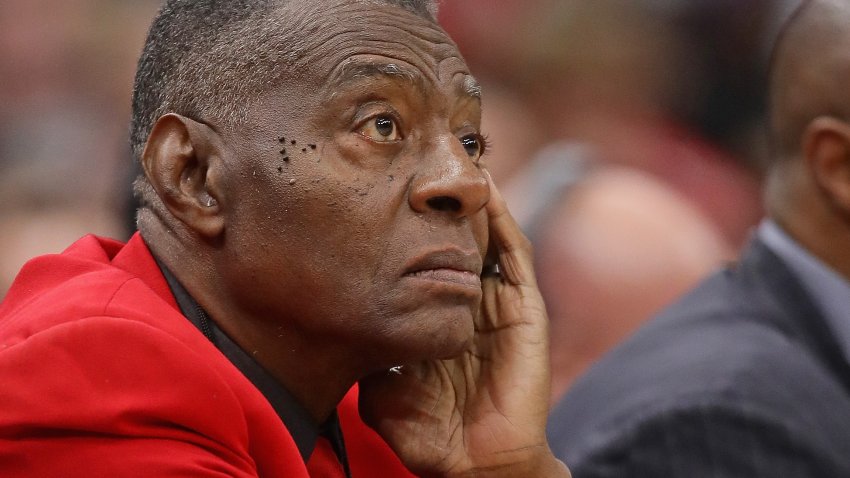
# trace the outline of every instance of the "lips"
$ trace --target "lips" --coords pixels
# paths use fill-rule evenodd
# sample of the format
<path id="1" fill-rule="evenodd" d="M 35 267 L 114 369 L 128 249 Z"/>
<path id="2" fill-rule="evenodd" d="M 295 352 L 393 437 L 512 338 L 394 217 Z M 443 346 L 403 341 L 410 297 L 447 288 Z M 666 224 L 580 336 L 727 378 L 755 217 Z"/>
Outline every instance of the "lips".
<path id="1" fill-rule="evenodd" d="M 482 261 L 478 251 L 466 252 L 456 248 L 446 248 L 421 254 L 413 259 L 405 268 L 404 276 L 441 283 L 477 288 L 481 287 L 480 276 L 482 265 Z"/>

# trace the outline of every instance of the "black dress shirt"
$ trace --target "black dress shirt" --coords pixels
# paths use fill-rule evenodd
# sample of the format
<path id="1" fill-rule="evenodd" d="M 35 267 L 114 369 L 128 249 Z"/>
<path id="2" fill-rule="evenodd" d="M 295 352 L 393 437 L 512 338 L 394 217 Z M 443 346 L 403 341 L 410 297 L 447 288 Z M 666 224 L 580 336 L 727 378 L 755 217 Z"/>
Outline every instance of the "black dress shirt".
<path id="1" fill-rule="evenodd" d="M 250 380 L 265 397 L 278 415 L 292 437 L 302 457 L 306 463 L 311 455 L 320 436 L 326 438 L 331 444 L 347 476 L 351 476 L 338 416 L 335 411 L 322 425 L 316 424 L 305 408 L 276 380 L 258 363 L 223 332 L 166 267 L 157 260 L 159 266 L 181 311 L 222 353 L 244 376 Z"/>

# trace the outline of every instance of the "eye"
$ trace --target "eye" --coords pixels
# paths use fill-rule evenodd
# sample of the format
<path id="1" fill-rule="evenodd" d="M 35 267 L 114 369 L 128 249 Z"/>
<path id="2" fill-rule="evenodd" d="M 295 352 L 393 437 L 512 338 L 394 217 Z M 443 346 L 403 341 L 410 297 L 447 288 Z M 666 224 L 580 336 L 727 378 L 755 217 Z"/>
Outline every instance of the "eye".
<path id="1" fill-rule="evenodd" d="M 480 135 L 474 134 L 470 134 L 459 139 L 466 152 L 471 158 L 477 159 L 483 154 L 485 147 L 484 139 Z"/>
<path id="2" fill-rule="evenodd" d="M 367 121 L 357 132 L 377 142 L 390 142 L 400 140 L 401 137 L 398 126 L 394 118 L 388 115 L 381 115 Z"/>

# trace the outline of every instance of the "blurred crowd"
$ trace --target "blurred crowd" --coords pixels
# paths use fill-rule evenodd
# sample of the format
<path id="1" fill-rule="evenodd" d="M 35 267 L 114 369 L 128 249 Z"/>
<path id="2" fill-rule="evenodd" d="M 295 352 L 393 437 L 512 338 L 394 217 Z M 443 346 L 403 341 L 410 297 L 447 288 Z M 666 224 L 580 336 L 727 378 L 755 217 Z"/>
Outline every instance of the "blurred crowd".
<path id="1" fill-rule="evenodd" d="M 128 208 L 131 164 L 127 142 L 130 110 L 130 95 L 135 66 L 150 21 L 159 5 L 155 0 L 3 0 L 0 4 L 0 299 L 23 262 L 35 255 L 60 251 L 76 239 L 89 232 L 119 238 L 128 238 Z"/>
<path id="2" fill-rule="evenodd" d="M 798 0 L 443 0 L 440 20 L 461 48 L 484 89 L 485 130 L 492 145 L 485 161 L 536 247 L 538 273 L 553 324 L 553 358 L 562 365 L 553 392 L 557 395 L 593 360 L 646 319 L 738 251 L 761 216 L 760 166 L 767 153 L 764 138 L 765 71 L 778 26 Z M 86 232 L 126 239 L 132 232 L 131 177 L 135 174 L 127 144 L 132 78 L 147 26 L 160 2 L 152 0 L 3 0 L 0 4 L 0 299 L 23 262 L 37 254 L 59 251 Z"/>

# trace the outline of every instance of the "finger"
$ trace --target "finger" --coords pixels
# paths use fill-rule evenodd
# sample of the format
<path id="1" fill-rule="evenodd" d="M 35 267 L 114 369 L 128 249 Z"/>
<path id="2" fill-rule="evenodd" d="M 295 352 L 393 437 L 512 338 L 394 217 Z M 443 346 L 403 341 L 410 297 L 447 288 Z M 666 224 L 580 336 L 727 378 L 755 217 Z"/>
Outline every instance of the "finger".
<path id="1" fill-rule="evenodd" d="M 533 257 L 531 243 L 522 232 L 519 226 L 508 210 L 506 203 L 496 187 L 489 172 L 484 169 L 490 189 L 490 199 L 486 207 L 489 222 L 490 236 L 490 241 L 495 244 L 499 258 L 499 265 L 501 274 L 504 280 L 514 285 L 525 284 L 531 285 L 535 283 L 535 278 L 533 270 Z"/>

